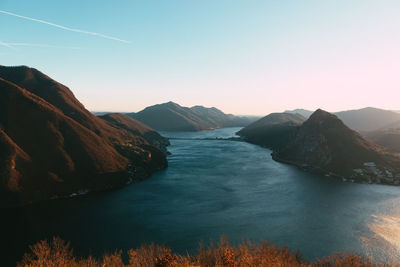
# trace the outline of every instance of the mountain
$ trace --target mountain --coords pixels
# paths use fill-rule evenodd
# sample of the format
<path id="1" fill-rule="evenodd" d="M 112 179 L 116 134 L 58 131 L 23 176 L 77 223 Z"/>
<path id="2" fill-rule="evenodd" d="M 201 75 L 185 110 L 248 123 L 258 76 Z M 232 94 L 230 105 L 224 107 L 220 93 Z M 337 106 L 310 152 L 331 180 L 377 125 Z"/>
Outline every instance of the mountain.
<path id="1" fill-rule="evenodd" d="M 123 114 L 119 113 L 108 113 L 108 114 L 100 116 L 100 118 L 108 122 L 109 124 L 118 129 L 123 129 L 131 133 L 137 137 L 141 137 L 147 141 L 147 142 L 161 151 L 165 154 L 167 154 L 167 149 L 165 148 L 171 144 L 168 139 L 163 137 L 158 133 L 149 127 L 134 119 Z"/>
<path id="2" fill-rule="evenodd" d="M 246 117 L 241 117 L 223 113 L 223 112 L 215 108 L 206 108 L 202 106 L 187 107 L 183 107 L 173 102 L 169 102 L 148 107 L 137 113 L 128 113 L 127 115 L 151 127 L 156 130 L 169 131 L 198 131 L 218 128 L 227 127 L 240 127 L 245 126 L 255 120 L 254 118 Z"/>
<path id="3" fill-rule="evenodd" d="M 309 170 L 353 180 L 357 181 L 368 182 L 394 184 L 399 184 L 400 178 L 400 158 L 388 152 L 378 145 L 366 140 L 358 133 L 349 128 L 336 116 L 322 110 L 317 110 L 310 118 L 299 127 L 295 136 L 286 146 L 279 150 L 273 152 L 273 158 L 278 161 L 286 162 L 303 168 Z"/>
<path id="4" fill-rule="evenodd" d="M 151 140 L 147 138 L 152 130 L 137 123 L 137 130 L 143 130 L 138 134 L 126 128 L 132 127 L 128 123 L 125 129 L 122 125 L 117 126 L 113 123 L 95 116 L 85 109 L 68 88 L 35 69 L 26 67 L 0 67 L 0 206 L 19 205 L 54 198 L 70 196 L 85 192 L 103 190 L 123 185 L 133 180 L 139 180 L 149 176 L 153 172 L 167 166 L 165 154 L 152 144 Z"/>
<path id="5" fill-rule="evenodd" d="M 349 127 L 354 130 L 361 132 L 375 131 L 394 123 L 399 122 L 400 125 L 400 113 L 398 112 L 368 107 L 361 109 L 344 111 L 333 113 L 340 119 Z M 308 119 L 313 112 L 308 110 L 300 109 L 293 110 L 288 110 L 284 113 L 300 114 L 304 116 L 304 117 Z"/>
<path id="6" fill-rule="evenodd" d="M 392 111 L 374 108 L 369 107 L 362 109 L 345 111 L 334 113 L 337 117 L 343 121 L 346 125 L 352 129 L 360 132 L 367 131 L 373 131 L 378 130 L 384 127 L 388 127 L 389 125 L 400 121 L 400 114 Z"/>
<path id="7" fill-rule="evenodd" d="M 313 111 L 302 109 L 297 109 L 293 110 L 288 110 L 284 111 L 284 113 L 299 114 L 306 118 L 309 118 L 313 112 Z"/>
<path id="8" fill-rule="evenodd" d="M 245 141 L 256 144 L 276 150 L 283 146 L 290 140 L 293 138 L 297 130 L 298 126 L 302 124 L 306 119 L 302 115 L 298 114 L 284 113 L 272 113 L 247 126 L 240 130 L 237 134 L 242 137 Z"/>
<path id="9" fill-rule="evenodd" d="M 380 145 L 385 147 L 390 150 L 395 152 L 400 153 L 400 120 L 399 122 L 393 123 L 387 126 L 375 131 L 365 132 L 363 132 L 363 136 L 364 136 L 368 139 Z"/>
<path id="10" fill-rule="evenodd" d="M 370 140 L 394 152 L 400 153 L 400 133 L 398 132 L 391 131 L 387 130 L 377 130 L 379 131 L 368 132 L 363 135 L 366 139 Z"/>

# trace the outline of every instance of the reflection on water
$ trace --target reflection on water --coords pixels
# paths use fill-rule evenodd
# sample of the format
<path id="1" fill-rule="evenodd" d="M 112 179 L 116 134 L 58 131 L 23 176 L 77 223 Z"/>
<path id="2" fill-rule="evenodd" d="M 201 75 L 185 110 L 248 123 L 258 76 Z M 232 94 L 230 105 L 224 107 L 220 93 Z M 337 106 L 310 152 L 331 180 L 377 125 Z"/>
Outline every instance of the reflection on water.
<path id="1" fill-rule="evenodd" d="M 364 245 L 366 254 L 378 261 L 387 262 L 400 262 L 400 207 L 395 206 L 400 202 L 400 198 L 395 198 L 384 202 L 379 205 L 385 212 L 377 214 L 372 214 L 366 222 L 366 224 L 370 232 L 361 236 L 361 239 Z"/>
<path id="2" fill-rule="evenodd" d="M 217 140 L 171 140 L 169 166 L 166 170 L 157 173 L 147 180 L 121 189 L 80 198 L 56 201 L 28 207 L 3 211 L 0 232 L 0 246 L 8 247 L 7 254 L 2 256 L 13 263 L 26 249 L 28 245 L 55 235 L 69 241 L 76 252 L 81 256 L 89 254 L 99 255 L 119 249 L 127 249 L 153 242 L 166 245 L 179 253 L 195 252 L 200 241 L 216 240 L 223 234 L 228 235 L 231 241 L 235 243 L 247 238 L 255 241 L 266 240 L 278 245 L 301 250 L 305 258 L 312 259 L 329 255 L 336 251 L 344 251 L 369 255 L 375 260 L 395 260 L 399 252 L 399 217 L 396 211 L 400 195 L 400 187 L 391 186 L 348 183 L 303 172 L 294 167 L 273 161 L 268 150 L 248 143 Z M 201 138 L 232 137 L 238 128 L 192 133 L 166 133 L 167 136 L 182 138 Z"/>

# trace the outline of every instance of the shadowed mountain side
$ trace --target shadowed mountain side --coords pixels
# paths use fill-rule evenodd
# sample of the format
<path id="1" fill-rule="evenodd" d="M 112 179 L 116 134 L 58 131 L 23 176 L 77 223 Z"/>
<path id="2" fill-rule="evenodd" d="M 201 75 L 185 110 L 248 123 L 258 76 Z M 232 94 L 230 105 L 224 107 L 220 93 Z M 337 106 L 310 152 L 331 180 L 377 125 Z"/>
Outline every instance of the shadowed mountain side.
<path id="1" fill-rule="evenodd" d="M 6 206 L 33 202 L 52 198 L 63 197 L 80 192 L 103 190 L 123 185 L 132 180 L 139 180 L 149 176 L 153 172 L 167 165 L 164 153 L 149 143 L 142 134 L 138 135 L 131 131 L 116 127 L 88 112 L 68 89 L 35 70 L 25 67 L 0 67 L 0 77 L 6 76 L 11 78 L 16 83 L 27 86 L 29 91 L 12 82 L 0 78 L 0 145 L 2 149 L 0 153 L 1 193 L 0 206 Z M 147 130 L 143 127 L 138 127 L 145 135 Z M 39 97 L 34 91 L 45 98 Z"/>
<path id="2" fill-rule="evenodd" d="M 226 114 L 215 108 L 207 108 L 200 106 L 195 106 L 191 108 L 181 106 L 173 102 L 169 102 L 148 107 L 137 113 L 130 113 L 126 115 L 134 118 L 156 130 L 169 131 L 198 131 L 226 127 L 242 127 L 254 120 L 251 118 L 235 116 L 230 114 Z"/>
<path id="3" fill-rule="evenodd" d="M 366 138 L 392 151 L 400 153 L 400 135 L 399 133 L 395 133 L 382 131 L 379 131 L 375 132 L 371 132 L 364 135 Z"/>
<path id="4" fill-rule="evenodd" d="M 310 118 L 299 127 L 295 138 L 290 141 L 287 146 L 273 153 L 273 159 L 293 164 L 310 170 L 342 177 L 358 181 L 379 183 L 398 184 L 400 179 L 400 158 L 388 152 L 378 145 L 364 139 L 356 132 L 350 129 L 340 120 L 336 116 L 321 110 L 317 110 Z"/>
<path id="5" fill-rule="evenodd" d="M 363 136 L 368 139 L 395 152 L 400 152 L 400 122 L 397 122 L 376 131 L 366 132 L 362 132 Z"/>
<path id="6" fill-rule="evenodd" d="M 2 153 L 2 169 L 3 185 L 6 189 L 20 194 L 22 202 L 32 199 L 38 200 L 48 198 L 56 194 L 64 195 L 74 191 L 90 188 L 97 188 L 102 186 L 106 181 L 107 174 L 122 172 L 126 169 L 129 161 L 121 155 L 101 138 L 89 130 L 65 115 L 54 107 L 38 97 L 15 85 L 0 79 L 0 127 L 2 131 L 2 143 L 7 145 L 9 153 Z"/>
<path id="7" fill-rule="evenodd" d="M 151 128 L 132 118 L 120 113 L 111 113 L 99 117 L 104 120 L 112 126 L 118 129 L 118 128 L 123 129 L 135 135 L 136 136 L 144 138 L 148 142 L 153 145 L 166 154 L 167 152 L 166 147 L 170 145 L 170 143 L 168 139 L 162 136 Z"/>
<path id="8" fill-rule="evenodd" d="M 70 89 L 47 76 L 36 69 L 23 66 L 12 67 L 0 66 L 0 78 L 11 82 L 41 98 L 54 106 L 64 113 L 64 115 L 69 117 L 101 137 L 105 138 L 110 142 L 114 142 L 119 139 L 118 134 L 115 129 L 102 120 L 91 113 L 78 101 L 70 90 Z"/>
<path id="9" fill-rule="evenodd" d="M 302 115 L 298 114 L 282 113 L 273 113 L 245 127 L 237 133 L 240 136 L 245 140 L 249 142 L 253 143 L 275 150 L 279 149 L 286 145 L 291 139 L 295 137 L 298 126 L 306 120 Z"/>

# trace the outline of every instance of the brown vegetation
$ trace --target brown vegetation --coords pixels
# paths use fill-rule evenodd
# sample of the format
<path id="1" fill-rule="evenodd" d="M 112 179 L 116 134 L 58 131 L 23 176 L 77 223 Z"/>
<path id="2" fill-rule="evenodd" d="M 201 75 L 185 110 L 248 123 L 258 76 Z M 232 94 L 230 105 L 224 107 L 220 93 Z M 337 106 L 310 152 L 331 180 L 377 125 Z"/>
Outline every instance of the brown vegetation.
<path id="1" fill-rule="evenodd" d="M 35 69 L 24 67 L 8 67 L 0 66 L 0 208 L 56 198 L 122 186 L 129 182 L 144 179 L 155 171 L 167 166 L 166 151 L 167 140 L 148 127 L 133 119 L 121 114 L 115 114 L 100 118 L 93 115 L 79 102 L 68 88 Z"/>
<path id="2" fill-rule="evenodd" d="M 144 246 L 134 250 L 132 249 L 127 252 L 128 260 L 124 263 L 122 250 L 111 254 L 107 254 L 100 258 L 90 257 L 80 259 L 75 256 L 69 244 L 59 238 L 53 238 L 52 242 L 41 241 L 34 245 L 30 246 L 31 252 L 24 255 L 23 259 L 16 265 L 19 267 L 31 266 L 29 267 L 66 266 L 107 266 L 118 267 L 122 266 L 139 267 L 173 267 L 177 266 L 188 267 L 210 267 L 214 266 L 227 267 L 286 266 L 308 266 L 312 267 L 325 266 L 380 266 L 373 263 L 368 259 L 361 256 L 344 253 L 338 253 L 328 257 L 311 262 L 304 260 L 299 251 L 293 252 L 286 247 L 278 247 L 265 241 L 259 244 L 248 241 L 243 242 L 237 246 L 231 245 L 224 236 L 217 245 L 212 244 L 207 248 L 200 244 L 199 252 L 195 255 L 181 255 L 175 254 L 169 249 L 165 247 L 152 244 Z"/>

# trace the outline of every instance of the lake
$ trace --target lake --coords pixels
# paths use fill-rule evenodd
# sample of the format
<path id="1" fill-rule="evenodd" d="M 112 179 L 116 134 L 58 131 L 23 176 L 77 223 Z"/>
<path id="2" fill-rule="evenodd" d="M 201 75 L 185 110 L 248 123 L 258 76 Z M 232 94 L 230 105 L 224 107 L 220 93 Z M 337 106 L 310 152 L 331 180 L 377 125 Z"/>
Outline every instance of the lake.
<path id="1" fill-rule="evenodd" d="M 400 187 L 351 183 L 303 172 L 295 167 L 273 161 L 270 155 L 271 151 L 261 147 L 243 142 L 222 140 L 198 140 L 204 138 L 230 138 L 241 128 L 226 128 L 209 131 L 192 133 L 182 133 L 162 132 L 164 136 L 178 138 L 171 141 L 168 169 L 155 174 L 149 179 L 114 191 L 92 194 L 84 197 L 48 202 L 22 208 L 2 210 L 1 245 L 8 247 L 2 250 L 2 257 L 12 263 L 21 257 L 28 245 L 56 235 L 71 242 L 74 251 L 83 256 L 90 254 L 99 255 L 105 252 L 138 247 L 142 244 L 152 242 L 168 246 L 177 252 L 195 252 L 200 241 L 218 240 L 224 233 L 233 242 L 239 242 L 243 239 L 250 239 L 255 241 L 266 240 L 281 246 L 285 245 L 292 249 L 299 248 L 305 258 L 312 259 L 331 254 L 336 251 L 345 251 L 367 255 L 378 261 L 398 261 L 400 248 L 400 214 L 399 209 Z"/>

